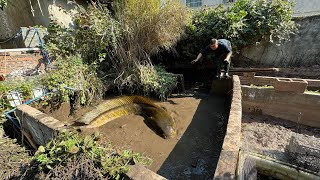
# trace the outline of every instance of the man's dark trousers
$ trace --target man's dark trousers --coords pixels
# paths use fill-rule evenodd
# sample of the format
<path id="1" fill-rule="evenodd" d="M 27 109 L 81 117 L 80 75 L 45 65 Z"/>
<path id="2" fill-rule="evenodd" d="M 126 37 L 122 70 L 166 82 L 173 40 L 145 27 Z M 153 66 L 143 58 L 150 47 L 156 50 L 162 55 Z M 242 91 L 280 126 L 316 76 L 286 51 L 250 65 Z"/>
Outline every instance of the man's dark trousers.
<path id="1" fill-rule="evenodd" d="M 224 67 L 225 73 L 229 73 L 230 63 L 231 62 L 224 61 L 225 59 L 224 57 L 227 55 L 223 55 L 219 57 L 219 59 L 218 57 L 214 63 L 214 77 L 215 79 L 220 77 L 221 71 L 221 65 L 225 66 Z"/>

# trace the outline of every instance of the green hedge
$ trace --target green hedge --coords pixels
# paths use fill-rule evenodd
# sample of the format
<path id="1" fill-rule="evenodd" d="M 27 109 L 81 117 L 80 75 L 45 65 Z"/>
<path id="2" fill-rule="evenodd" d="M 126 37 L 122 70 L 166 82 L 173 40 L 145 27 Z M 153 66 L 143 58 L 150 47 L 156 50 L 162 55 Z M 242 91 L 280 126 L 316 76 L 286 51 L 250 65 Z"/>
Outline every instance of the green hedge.
<path id="1" fill-rule="evenodd" d="M 224 38 L 231 41 L 234 52 L 238 52 L 243 47 L 257 43 L 264 39 L 272 43 L 274 42 L 281 43 L 289 39 L 291 34 L 294 34 L 297 30 L 295 23 L 292 21 L 293 3 L 282 0 L 272 0 L 274 1 L 262 0 L 253 1 L 251 0 L 239 0 L 231 7 L 225 8 L 221 6 L 213 8 L 206 8 L 194 11 L 192 22 L 187 29 L 186 36 L 177 44 L 177 49 L 179 56 L 183 60 L 190 61 L 195 58 L 199 51 L 209 43 L 211 38 Z"/>

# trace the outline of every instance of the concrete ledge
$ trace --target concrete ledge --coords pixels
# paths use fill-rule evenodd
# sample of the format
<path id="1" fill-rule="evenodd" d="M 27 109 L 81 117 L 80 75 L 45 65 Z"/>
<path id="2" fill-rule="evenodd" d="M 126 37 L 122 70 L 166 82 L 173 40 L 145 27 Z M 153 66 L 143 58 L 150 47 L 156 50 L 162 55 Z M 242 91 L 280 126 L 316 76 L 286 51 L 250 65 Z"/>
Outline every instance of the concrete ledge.
<path id="1" fill-rule="evenodd" d="M 296 123 L 305 125 L 313 127 L 320 127 L 320 95 L 318 94 L 300 93 L 300 94 L 285 92 L 278 92 L 271 88 L 262 88 L 246 86 L 242 86 L 242 104 L 244 112 L 256 113 L 270 115 L 279 118 L 295 122 Z"/>
<path id="2" fill-rule="evenodd" d="M 275 85 L 275 83 L 279 77 L 258 76 L 253 76 L 255 77 L 245 75 L 244 76 L 240 76 L 241 84 L 244 85 L 249 85 L 254 84 L 252 85 L 262 86 L 266 85 L 273 86 Z M 291 79 L 294 81 L 306 81 L 308 84 L 307 88 L 311 90 L 313 90 L 320 89 L 320 80 L 316 79 L 309 79 L 291 78 L 282 78 L 282 77 L 280 78 L 284 80 L 287 79 L 287 80 Z"/>
<path id="3" fill-rule="evenodd" d="M 46 145 L 53 137 L 57 135 L 57 132 L 65 127 L 66 125 L 60 121 L 50 116 L 49 116 L 30 106 L 24 104 L 22 105 L 17 106 L 17 110 L 15 112 L 16 116 L 19 120 L 21 125 L 21 128 L 31 136 L 34 142 L 38 145 Z"/>
<path id="4" fill-rule="evenodd" d="M 238 160 L 240 144 L 241 130 L 242 108 L 242 103 L 240 80 L 238 76 L 234 75 L 232 79 L 232 92 L 231 105 L 227 129 L 219 159 L 216 170 L 214 176 L 215 180 L 222 179 L 220 180 L 229 179 L 235 179 L 236 177 L 237 164 Z"/>
<path id="5" fill-rule="evenodd" d="M 146 168 L 144 166 L 138 165 L 131 165 L 130 168 L 129 172 L 126 173 L 127 179 L 132 180 L 167 180 L 167 179 Z"/>

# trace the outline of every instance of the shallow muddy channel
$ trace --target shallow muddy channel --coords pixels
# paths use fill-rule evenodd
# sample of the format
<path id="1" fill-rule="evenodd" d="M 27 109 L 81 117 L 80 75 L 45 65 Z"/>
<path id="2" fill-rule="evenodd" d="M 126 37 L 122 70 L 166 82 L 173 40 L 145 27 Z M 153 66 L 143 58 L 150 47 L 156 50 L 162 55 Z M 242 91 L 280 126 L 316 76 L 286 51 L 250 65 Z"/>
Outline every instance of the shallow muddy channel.
<path id="1" fill-rule="evenodd" d="M 180 95 L 169 98 L 167 102 L 156 102 L 156 104 L 166 109 L 172 115 L 176 122 L 177 126 L 177 135 L 175 138 L 165 139 L 155 133 L 144 121 L 143 117 L 136 115 L 125 116 L 112 121 L 98 128 L 84 131 L 85 134 L 99 131 L 101 134 L 100 142 L 103 143 L 111 142 L 116 147 L 123 149 L 129 149 L 143 154 L 153 159 L 152 165 L 148 168 L 169 179 L 200 179 L 198 180 L 212 179 L 218 161 L 221 148 L 223 141 L 229 110 L 228 97 L 213 95 L 194 93 L 196 94 Z"/>

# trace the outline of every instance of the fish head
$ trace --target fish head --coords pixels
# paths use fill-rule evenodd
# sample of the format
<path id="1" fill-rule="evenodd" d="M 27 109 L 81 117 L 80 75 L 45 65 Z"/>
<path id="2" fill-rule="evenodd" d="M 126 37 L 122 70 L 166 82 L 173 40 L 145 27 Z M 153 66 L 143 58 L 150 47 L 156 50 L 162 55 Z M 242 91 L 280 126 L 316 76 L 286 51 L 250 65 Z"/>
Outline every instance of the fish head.
<path id="1" fill-rule="evenodd" d="M 172 138 L 176 136 L 176 131 L 173 127 L 169 126 L 167 126 L 164 131 L 166 132 L 164 132 L 165 138 Z"/>
<path id="2" fill-rule="evenodd" d="M 171 122 L 167 124 L 162 128 L 165 138 L 171 138 L 175 137 L 177 133 L 176 130 L 176 125 L 174 120 L 172 120 L 174 119 L 170 117 L 170 120 L 167 120 L 167 122 Z"/>

